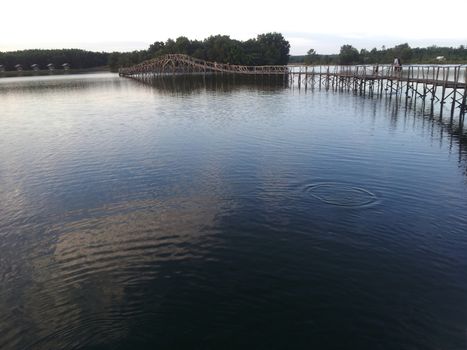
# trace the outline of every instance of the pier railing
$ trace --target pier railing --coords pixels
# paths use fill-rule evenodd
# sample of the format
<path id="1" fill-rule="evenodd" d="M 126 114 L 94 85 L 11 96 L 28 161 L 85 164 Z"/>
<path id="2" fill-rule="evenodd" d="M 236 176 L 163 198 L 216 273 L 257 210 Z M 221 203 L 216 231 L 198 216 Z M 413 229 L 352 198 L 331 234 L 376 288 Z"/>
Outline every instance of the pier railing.
<path id="1" fill-rule="evenodd" d="M 326 66 L 312 65 L 304 66 L 289 66 L 290 73 L 297 75 L 335 75 L 343 77 L 354 77 L 370 79 L 386 79 L 413 80 L 421 82 L 435 82 L 439 84 L 445 84 L 448 86 L 462 86 L 467 80 L 467 65 L 407 65 L 399 69 L 391 65 L 332 65 Z"/>

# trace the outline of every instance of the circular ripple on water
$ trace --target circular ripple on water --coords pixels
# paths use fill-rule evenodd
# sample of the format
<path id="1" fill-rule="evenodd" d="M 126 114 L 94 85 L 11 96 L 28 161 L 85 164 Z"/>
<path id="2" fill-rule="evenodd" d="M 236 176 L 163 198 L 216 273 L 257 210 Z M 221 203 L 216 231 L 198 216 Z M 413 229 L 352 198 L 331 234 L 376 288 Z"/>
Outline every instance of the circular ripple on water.
<path id="1" fill-rule="evenodd" d="M 363 188 L 349 184 L 336 182 L 328 182 L 324 183 L 311 184 L 305 187 L 306 192 L 315 198 L 327 204 L 346 207 L 364 207 L 373 204 L 378 200 L 375 194 Z"/>

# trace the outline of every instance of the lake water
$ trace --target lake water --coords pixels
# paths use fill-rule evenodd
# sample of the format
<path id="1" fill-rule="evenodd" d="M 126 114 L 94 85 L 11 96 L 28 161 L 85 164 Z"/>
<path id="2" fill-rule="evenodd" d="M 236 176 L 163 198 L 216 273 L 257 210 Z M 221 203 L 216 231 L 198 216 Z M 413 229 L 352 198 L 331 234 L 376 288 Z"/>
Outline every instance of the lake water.
<path id="1" fill-rule="evenodd" d="M 239 81 L 170 79 L 148 85 L 111 74 L 0 79 L 0 349 L 453 349 L 467 348 L 467 145 L 466 133 L 387 98 L 367 98 L 347 93 L 297 90 L 266 82 L 248 83 Z"/>

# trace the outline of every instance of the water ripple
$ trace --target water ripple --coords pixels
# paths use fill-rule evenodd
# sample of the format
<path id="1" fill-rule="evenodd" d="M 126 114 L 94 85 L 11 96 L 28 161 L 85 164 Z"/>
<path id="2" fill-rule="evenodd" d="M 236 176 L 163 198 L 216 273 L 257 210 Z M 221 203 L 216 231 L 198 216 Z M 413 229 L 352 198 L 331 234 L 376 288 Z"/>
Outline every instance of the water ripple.
<path id="1" fill-rule="evenodd" d="M 377 203 L 378 199 L 375 194 L 364 188 L 345 183 L 333 182 L 323 182 L 321 183 L 316 183 L 304 186 L 304 191 L 319 200 L 327 204 L 344 207 L 360 208 L 370 206 Z"/>

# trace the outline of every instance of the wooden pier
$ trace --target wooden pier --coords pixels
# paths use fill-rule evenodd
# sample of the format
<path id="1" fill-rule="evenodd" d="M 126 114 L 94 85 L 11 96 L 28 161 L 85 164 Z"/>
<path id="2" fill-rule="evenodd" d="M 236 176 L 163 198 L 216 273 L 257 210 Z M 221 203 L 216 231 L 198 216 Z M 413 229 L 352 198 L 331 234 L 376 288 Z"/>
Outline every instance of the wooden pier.
<path id="1" fill-rule="evenodd" d="M 249 66 L 225 64 L 197 59 L 183 54 L 170 54 L 146 61 L 137 65 L 119 70 L 120 76 L 129 77 L 142 80 L 173 75 L 215 75 L 219 74 L 264 77 L 268 76 L 283 80 L 284 84 L 301 89 L 323 89 L 337 91 L 347 91 L 364 95 L 377 96 L 387 95 L 391 98 L 405 98 L 406 103 L 421 100 L 424 106 L 428 104 L 430 113 L 434 114 L 436 109 L 442 118 L 444 110 L 448 110 L 452 122 L 454 118 L 458 118 L 459 125 L 463 127 L 467 106 L 467 65 L 408 65 L 398 69 L 390 65 L 319 66 Z"/>
<path id="2" fill-rule="evenodd" d="M 423 103 L 429 102 L 431 115 L 434 113 L 436 103 L 440 106 L 439 113 L 443 115 L 444 107 L 446 103 L 452 119 L 458 110 L 459 121 L 463 123 L 466 114 L 467 82 L 467 66 L 458 65 L 454 66 L 442 65 L 431 66 L 427 65 L 410 65 L 398 70 L 390 65 L 373 65 L 369 66 L 359 65 L 357 66 L 300 66 L 290 67 L 290 80 L 299 88 L 314 88 L 338 91 L 350 91 L 362 94 L 375 95 L 387 95 L 391 97 L 405 97 L 406 101 L 421 99 Z"/>

